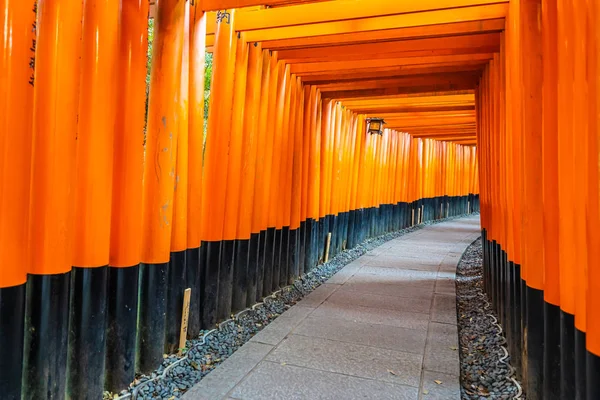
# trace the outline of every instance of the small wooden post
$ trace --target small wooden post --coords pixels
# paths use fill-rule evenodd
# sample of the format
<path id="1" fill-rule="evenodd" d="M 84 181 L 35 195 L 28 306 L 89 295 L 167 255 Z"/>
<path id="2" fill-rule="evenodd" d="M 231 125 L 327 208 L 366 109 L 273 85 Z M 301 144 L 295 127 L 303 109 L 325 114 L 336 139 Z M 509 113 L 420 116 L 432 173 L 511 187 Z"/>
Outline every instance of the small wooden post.
<path id="1" fill-rule="evenodd" d="M 328 233 L 326 245 L 325 252 L 325 258 L 324 262 L 327 263 L 328 261 L 330 247 L 331 237 L 331 233 L 332 232 Z"/>
<path id="2" fill-rule="evenodd" d="M 191 288 L 187 288 L 184 292 L 182 315 L 180 334 L 179 347 L 178 354 L 181 355 L 186 343 L 188 324 L 190 303 L 191 293 Z"/>

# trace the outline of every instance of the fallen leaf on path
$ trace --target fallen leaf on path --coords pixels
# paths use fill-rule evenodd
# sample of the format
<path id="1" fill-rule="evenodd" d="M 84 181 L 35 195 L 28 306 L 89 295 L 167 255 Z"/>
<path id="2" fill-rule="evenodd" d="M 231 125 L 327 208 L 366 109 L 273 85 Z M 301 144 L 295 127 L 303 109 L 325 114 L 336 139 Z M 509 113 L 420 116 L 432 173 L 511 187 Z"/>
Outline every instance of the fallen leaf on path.
<path id="1" fill-rule="evenodd" d="M 439 385 L 442 384 L 442 381 L 438 380 L 434 380 L 435 383 Z"/>

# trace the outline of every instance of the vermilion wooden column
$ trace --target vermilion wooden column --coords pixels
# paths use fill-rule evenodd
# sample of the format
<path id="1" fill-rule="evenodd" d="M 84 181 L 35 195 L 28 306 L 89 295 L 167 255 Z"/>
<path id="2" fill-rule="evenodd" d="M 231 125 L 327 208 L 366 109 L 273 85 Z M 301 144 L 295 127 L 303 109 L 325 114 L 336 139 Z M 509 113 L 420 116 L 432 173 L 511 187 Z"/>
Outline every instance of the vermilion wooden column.
<path id="1" fill-rule="evenodd" d="M 162 362 L 165 344 L 167 283 L 173 225 L 174 193 L 176 181 L 178 132 L 179 132 L 178 117 L 180 113 L 179 100 L 185 15 L 185 0 L 164 0 L 157 5 L 153 48 L 162 50 L 153 52 L 152 59 L 147 123 L 142 206 L 143 213 L 142 232 L 142 249 L 140 273 L 138 340 L 138 370 L 145 373 L 152 371 Z"/>
<path id="2" fill-rule="evenodd" d="M 575 234 L 575 218 L 573 212 L 575 206 L 577 189 L 575 182 L 574 155 L 573 108 L 574 40 L 573 33 L 574 25 L 572 1 L 557 0 L 558 25 L 557 36 L 562 39 L 558 41 L 558 102 L 558 180 L 559 190 L 558 203 L 559 213 L 558 240 L 561 245 L 559 249 L 560 280 L 561 336 L 561 397 L 566 398 L 575 394 L 575 362 L 574 358 L 575 342 L 574 324 L 576 279 L 575 274 L 576 251 Z"/>
<path id="3" fill-rule="evenodd" d="M 34 86 L 33 125 L 33 146 L 35 150 L 31 167 L 31 195 L 29 227 L 30 253 L 31 257 L 27 287 L 26 322 L 24 354 L 23 399 L 60 399 L 65 397 L 67 370 L 69 299 L 73 253 L 75 181 L 78 103 L 81 76 L 80 71 L 82 2 L 75 0 L 61 0 L 57 1 L 41 0 L 37 4 L 36 44 Z"/>
<path id="4" fill-rule="evenodd" d="M 206 43 L 206 14 L 201 9 L 197 2 L 190 8 L 189 73 L 188 162 L 188 205 L 187 214 L 188 218 L 187 231 L 186 278 L 188 285 L 192 290 L 188 328 L 188 338 L 195 338 L 199 335 L 202 309 L 201 301 L 202 297 L 202 283 L 204 279 L 204 267 L 203 246 L 201 249 L 202 186 L 204 138 L 204 71 Z"/>
<path id="5" fill-rule="evenodd" d="M 228 174 L 228 152 L 232 113 L 234 74 L 236 55 L 236 43 L 234 27 L 235 10 L 219 11 L 215 40 L 208 123 L 203 178 L 203 185 L 202 192 L 206 194 L 202 201 L 202 246 L 206 246 L 205 271 L 202 302 L 203 307 L 202 328 L 209 328 L 215 325 L 218 319 L 217 309 L 219 296 L 219 269 L 221 261 L 221 248 L 223 237 L 225 218 L 225 204 Z"/>
<path id="6" fill-rule="evenodd" d="M 35 34 L 36 14 L 31 2 L 2 0 L 0 4 L 0 17 L 3 22 L 0 26 L 0 159 L 0 209 L 2 213 L 0 221 L 0 313 L 0 392 L 6 399 L 20 399 L 22 378 L 24 325 L 25 317 L 25 297 L 27 273 L 30 269 L 28 233 L 30 186 L 33 102 L 35 55 Z"/>
<path id="7" fill-rule="evenodd" d="M 106 366 L 105 388 L 116 393 L 133 381 L 135 373 L 138 304 L 138 280 L 142 234 L 142 185 L 144 158 L 144 144 L 140 137 L 144 130 L 145 118 L 145 80 L 148 39 L 148 3 L 141 1 L 131 0 L 122 2 L 119 21 L 120 28 L 117 85 L 122 91 L 121 95 L 116 96 L 116 115 L 114 145 L 114 154 L 109 266 L 108 271 L 107 305 Z"/>

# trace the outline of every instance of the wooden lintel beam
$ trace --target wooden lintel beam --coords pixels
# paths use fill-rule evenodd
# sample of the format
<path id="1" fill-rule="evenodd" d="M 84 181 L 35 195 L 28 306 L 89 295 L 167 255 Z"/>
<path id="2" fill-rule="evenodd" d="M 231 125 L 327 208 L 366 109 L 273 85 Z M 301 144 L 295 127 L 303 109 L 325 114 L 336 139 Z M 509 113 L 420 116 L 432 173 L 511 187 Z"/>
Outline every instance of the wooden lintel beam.
<path id="1" fill-rule="evenodd" d="M 375 55 L 384 53 L 398 53 L 444 49 L 467 49 L 493 47 L 499 48 L 500 44 L 500 35 L 497 33 L 484 33 L 486 34 L 451 36 L 420 39 L 402 40 L 346 45 L 322 47 L 312 47 L 300 49 L 282 50 L 278 52 L 279 59 L 294 59 L 311 58 L 330 57 L 333 55 Z"/>
<path id="2" fill-rule="evenodd" d="M 379 17 L 362 18 L 340 21 L 315 23 L 303 25 L 251 30 L 246 32 L 246 39 L 250 42 L 257 41 L 267 41 L 338 34 L 376 31 L 406 27 L 421 27 L 430 25 L 477 21 L 502 18 L 506 16 L 508 8 L 507 3 L 498 3 L 493 4 L 449 9 L 417 12 L 405 14 L 388 15 Z M 421 2 L 413 2 L 417 5 Z"/>
<path id="3" fill-rule="evenodd" d="M 445 112 L 458 111 L 466 111 L 475 110 L 475 105 L 460 105 L 456 106 L 432 106 L 410 107 L 368 108 L 358 108 L 345 106 L 349 109 L 358 114 L 371 114 L 380 113 L 384 114 L 391 113 L 402 113 L 425 112 L 441 111 Z"/>
<path id="4" fill-rule="evenodd" d="M 322 93 L 322 98 L 336 99 L 341 100 L 355 98 L 384 97 L 400 96 L 405 95 L 416 95 L 420 93 L 429 93 L 438 91 L 443 92 L 473 90 L 473 85 L 469 83 L 463 83 L 461 84 L 450 84 L 428 85 L 417 87 L 384 88 L 380 89 L 369 89 L 357 90 L 339 91 Z"/>
<path id="5" fill-rule="evenodd" d="M 322 36 L 305 37 L 277 40 L 263 41 L 263 48 L 274 50 L 297 49 L 309 47 L 323 47 L 335 45 L 344 45 L 365 43 L 384 42 L 393 40 L 423 38 L 462 35 L 495 32 L 500 32 L 504 29 L 505 23 L 504 18 L 486 20 L 462 22 L 409 27 L 405 27 L 372 31 L 351 33 L 333 34 Z"/>
<path id="6" fill-rule="evenodd" d="M 368 70 L 357 73 L 335 73 L 329 72 L 327 73 L 306 75 L 303 82 L 308 85 L 323 83 L 332 83 L 353 80 L 359 80 L 377 78 L 377 79 L 419 75 L 424 74 L 449 73 L 458 72 L 475 72 L 480 73 L 487 62 L 482 61 L 472 64 L 435 67 L 410 68 L 398 69 L 391 68 L 383 71 L 373 71 Z"/>
<path id="7" fill-rule="evenodd" d="M 322 93 L 335 91 L 369 89 L 386 88 L 437 85 L 461 85 L 466 84 L 474 87 L 478 81 L 478 75 L 468 74 L 441 74 L 437 75 L 429 75 L 388 79 L 361 80 L 337 83 L 329 83 L 317 85 Z"/>
<path id="8" fill-rule="evenodd" d="M 508 0 L 419 0 L 418 2 L 408 1 L 372 0 L 337 0 L 313 3 L 301 4 L 278 8 L 272 8 L 240 10 L 236 19 L 236 30 L 245 31 L 324 23 L 365 18 L 383 17 L 393 15 L 400 15 L 439 10 L 452 10 L 465 7 L 483 7 L 496 5 L 500 3 L 508 3 Z M 202 0 L 200 4 L 204 11 L 228 10 L 234 8 L 242 8 L 262 5 L 269 6 L 271 2 L 281 2 L 281 0 L 264 0 L 260 1 L 248 0 Z M 214 33 L 216 26 L 215 19 L 211 18 L 207 23 L 207 33 Z M 216 8 L 209 8 L 213 2 Z"/>
<path id="9" fill-rule="evenodd" d="M 410 65 L 427 65 L 434 66 L 438 64 L 451 62 L 456 63 L 476 61 L 485 61 L 490 60 L 495 56 L 491 53 L 484 53 L 482 54 L 472 54 L 462 55 L 440 56 L 412 57 L 408 58 L 396 58 L 361 61 L 359 67 L 365 70 L 372 68 L 405 66 Z M 291 65 L 290 73 L 301 76 L 308 73 L 332 71 L 354 70 L 358 67 L 356 61 L 340 61 L 336 62 L 308 63 Z"/>

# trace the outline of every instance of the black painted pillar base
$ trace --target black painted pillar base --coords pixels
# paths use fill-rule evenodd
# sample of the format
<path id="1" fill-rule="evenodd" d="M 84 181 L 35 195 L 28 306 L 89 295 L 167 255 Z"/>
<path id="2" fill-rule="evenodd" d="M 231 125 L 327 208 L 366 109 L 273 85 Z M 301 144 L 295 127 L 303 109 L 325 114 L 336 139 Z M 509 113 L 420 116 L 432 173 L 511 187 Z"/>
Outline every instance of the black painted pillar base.
<path id="1" fill-rule="evenodd" d="M 588 351 L 586 356 L 587 390 L 587 399 L 591 400 L 594 399 L 600 399 L 600 357 Z"/>
<path id="2" fill-rule="evenodd" d="M 273 256 L 272 277 L 270 294 L 279 289 L 281 268 L 282 250 L 282 239 L 283 233 L 281 228 L 275 230 L 275 237 L 273 251 Z"/>
<path id="3" fill-rule="evenodd" d="M 198 261 L 199 289 L 195 296 L 197 296 L 199 309 L 199 319 L 200 329 L 204 329 L 205 310 L 205 304 L 204 304 L 206 285 L 206 278 L 207 274 L 206 270 L 207 256 L 207 249 L 206 242 L 201 242 L 199 249 Z M 194 296 L 194 293 L 191 294 Z"/>
<path id="4" fill-rule="evenodd" d="M 543 291 L 527 286 L 526 312 L 527 326 L 527 386 L 526 391 L 528 399 L 534 400 L 543 399 L 543 386 L 544 346 L 544 306 Z"/>
<path id="5" fill-rule="evenodd" d="M 290 229 L 289 232 L 288 253 L 288 257 L 287 280 L 286 285 L 290 285 L 293 284 L 294 280 L 298 278 L 300 274 L 299 272 L 300 258 L 300 229 Z"/>
<path id="6" fill-rule="evenodd" d="M 520 264 L 514 264 L 513 275 L 513 281 L 514 283 L 511 294 L 514 299 L 514 309 L 511 322 L 513 327 L 512 335 L 514 344 L 514 352 L 510 355 L 513 361 L 513 366 L 516 370 L 517 376 L 521 379 L 523 375 L 522 362 L 523 337 L 522 322 L 521 316 L 524 308 L 522 299 L 521 286 Z"/>
<path id="7" fill-rule="evenodd" d="M 171 252 L 168 271 L 167 286 L 166 315 L 165 338 L 165 353 L 170 354 L 177 352 L 178 350 L 184 292 L 186 288 L 186 256 L 187 250 Z"/>
<path id="8" fill-rule="evenodd" d="M 266 236 L 265 251 L 263 283 L 262 297 L 269 296 L 273 291 L 273 274 L 274 260 L 275 234 L 275 228 L 268 228 L 266 232 Z"/>
<path id="9" fill-rule="evenodd" d="M 544 352 L 543 393 L 542 398 L 546 400 L 560 400 L 560 380 L 561 382 L 560 366 L 560 307 L 544 301 Z"/>
<path id="10" fill-rule="evenodd" d="M 312 219 L 313 218 L 307 218 L 305 226 L 306 226 L 305 241 L 305 255 L 304 260 L 303 273 L 307 273 L 312 269 L 316 259 L 317 255 L 316 243 L 317 235 L 314 233 L 317 232 L 318 234 L 319 222 Z"/>
<path id="11" fill-rule="evenodd" d="M 202 295 L 202 318 L 201 323 L 202 329 L 210 329 L 214 328 L 217 322 L 217 311 L 219 291 L 219 269 L 221 253 L 221 241 L 208 241 L 202 243 L 201 248 L 204 248 L 205 258 L 200 260 L 204 262 L 204 275 Z"/>
<path id="12" fill-rule="evenodd" d="M 106 338 L 106 322 L 108 274 L 108 266 L 92 268 L 73 267 L 71 274 L 71 287 L 69 331 L 69 346 L 67 368 L 67 394 L 69 398 L 86 399 L 102 398 L 104 388 L 104 382 Z"/>
<path id="13" fill-rule="evenodd" d="M 219 294 L 217 308 L 217 319 L 220 321 L 229 319 L 232 311 L 232 300 L 233 270 L 235 251 L 235 240 L 223 240 L 221 246 L 221 256 L 219 266 Z"/>
<path id="14" fill-rule="evenodd" d="M 575 351 L 575 337 L 574 316 L 561 310 L 560 313 L 560 346 L 561 350 L 560 352 L 561 358 L 560 362 L 561 368 L 561 399 L 574 399 L 576 391 L 575 382 L 575 359 L 574 355 Z"/>
<path id="15" fill-rule="evenodd" d="M 190 340 L 198 337 L 200 329 L 200 287 L 201 283 L 200 266 L 200 248 L 191 248 L 186 250 L 186 279 L 187 285 L 191 290 L 190 306 L 189 315 L 187 336 Z"/>
<path id="16" fill-rule="evenodd" d="M 246 307 L 250 307 L 256 302 L 259 272 L 258 269 L 260 237 L 260 233 L 252 233 L 248 245 L 248 256 L 247 279 L 248 284 L 246 294 Z"/>
<path id="17" fill-rule="evenodd" d="M 117 393 L 128 386 L 135 378 L 136 343 L 138 308 L 138 283 L 139 265 L 122 268 L 108 267 L 108 287 L 106 345 L 106 363 L 105 390 Z"/>
<path id="18" fill-rule="evenodd" d="M 235 246 L 235 251 L 233 277 L 232 292 L 232 312 L 236 313 L 246 308 L 247 304 L 247 296 L 249 289 L 250 280 L 249 265 L 250 239 L 237 239 Z"/>
<path id="19" fill-rule="evenodd" d="M 267 238 L 267 230 L 262 230 L 259 235 L 258 242 L 258 249 L 257 251 L 258 255 L 256 283 L 256 294 L 255 301 L 260 302 L 263 297 L 263 291 L 265 275 L 265 261 Z"/>
<path id="20" fill-rule="evenodd" d="M 66 388 L 68 338 L 69 298 L 71 279 L 71 272 L 62 274 L 42 275 L 29 275 L 27 284 L 23 374 L 22 398 L 39 400 L 46 399 L 64 399 Z"/>
<path id="21" fill-rule="evenodd" d="M 304 270 L 306 262 L 307 252 L 307 220 L 300 222 L 300 226 L 298 232 L 298 276 L 302 276 L 304 274 Z"/>
<path id="22" fill-rule="evenodd" d="M 161 363 L 163 359 L 165 340 L 166 312 L 167 282 L 169 263 L 153 264 L 148 264 L 140 263 L 139 286 L 139 314 L 137 359 L 138 371 L 144 373 L 150 373 Z"/>
<path id="23" fill-rule="evenodd" d="M 0 288 L 0 372 L 0 391 L 1 397 L 10 400 L 21 400 L 21 393 L 23 354 L 24 324 L 25 316 L 25 303 L 26 283 L 15 286 Z"/>
<path id="24" fill-rule="evenodd" d="M 575 400 L 587 400 L 586 392 L 587 390 L 586 373 L 586 361 L 587 357 L 586 342 L 586 333 L 574 327 L 575 333 L 575 383 L 576 387 Z"/>
<path id="25" fill-rule="evenodd" d="M 288 282 L 290 258 L 289 254 L 290 234 L 290 230 L 289 226 L 284 226 L 281 231 L 282 232 L 281 237 L 280 257 L 279 268 L 279 278 L 278 287 L 281 288 L 287 286 Z"/>
<path id="26" fill-rule="evenodd" d="M 348 212 L 348 223 L 347 240 L 346 247 L 347 249 L 351 249 L 355 247 L 356 246 L 355 227 L 355 222 L 356 210 L 352 210 Z"/>

